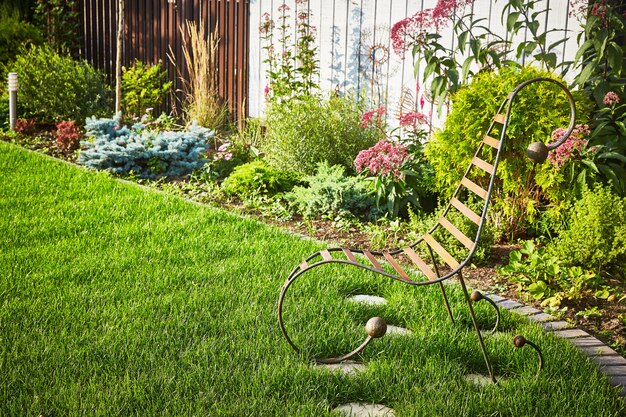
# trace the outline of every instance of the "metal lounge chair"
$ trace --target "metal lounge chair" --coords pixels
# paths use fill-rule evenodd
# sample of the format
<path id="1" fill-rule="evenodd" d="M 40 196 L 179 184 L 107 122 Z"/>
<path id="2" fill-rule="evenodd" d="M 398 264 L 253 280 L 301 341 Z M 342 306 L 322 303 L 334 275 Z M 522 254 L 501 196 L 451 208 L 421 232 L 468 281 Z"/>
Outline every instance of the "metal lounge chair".
<path id="1" fill-rule="evenodd" d="M 537 82 L 547 82 L 555 84 L 565 92 L 570 105 L 570 122 L 566 133 L 557 141 L 547 145 L 537 141 L 530 145 L 527 152 L 529 158 L 538 164 L 546 160 L 549 151 L 559 146 L 568 138 L 574 127 L 576 112 L 574 100 L 567 88 L 557 81 L 547 78 L 535 78 L 522 83 L 515 88 L 501 104 L 475 154 L 438 222 L 417 241 L 403 248 L 386 252 L 371 251 L 363 249 L 333 248 L 322 250 L 311 255 L 294 268 L 281 289 L 278 305 L 278 319 L 280 328 L 286 340 L 296 352 L 301 352 L 289 336 L 283 320 L 283 303 L 288 290 L 297 278 L 308 271 L 326 264 L 337 263 L 353 265 L 410 285 L 417 286 L 437 284 L 440 288 L 444 304 L 451 320 L 454 321 L 451 308 L 443 281 L 456 276 L 462 289 L 490 378 L 495 383 L 496 381 L 488 353 L 485 347 L 472 304 L 484 299 L 494 307 L 496 314 L 496 322 L 492 332 L 496 330 L 501 317 L 496 303 L 478 291 L 468 292 L 462 273 L 464 267 L 469 264 L 475 252 L 486 221 L 488 205 L 493 190 L 498 164 L 505 144 L 507 126 L 513 103 L 518 93 L 529 84 Z M 363 350 L 373 338 L 381 337 L 385 334 L 387 326 L 383 318 L 373 317 L 366 324 L 367 337 L 363 343 L 354 350 L 341 356 L 329 358 L 315 358 L 315 362 L 327 364 L 339 363 L 352 357 Z M 443 228 L 470 252 L 462 261 L 456 259 L 434 238 L 434 232 L 439 228 Z M 472 239 L 459 230 L 450 217 L 452 210 L 456 210 L 477 225 L 476 235 Z M 517 348 L 527 344 L 533 347 L 539 355 L 539 372 L 544 364 L 540 349 L 533 343 L 522 336 L 516 336 L 513 343 Z M 478 197 L 482 209 L 479 214 L 463 202 L 463 196 L 470 194 Z M 402 266 L 400 259 L 410 260 L 421 274 L 413 274 Z M 424 245 L 432 263 L 432 267 L 418 255 L 418 245 Z M 490 147 L 493 160 L 489 162 L 481 158 L 483 147 Z M 447 266 L 450 271 L 442 274 L 435 260 L 435 253 Z M 483 178 L 475 182 L 477 171 Z M 386 272 L 381 265 L 385 263 L 390 266 Z M 487 190 L 476 183 L 488 184 Z M 493 137 L 497 131 L 499 131 L 499 140 Z M 387 272 L 393 268 L 394 273 Z"/>

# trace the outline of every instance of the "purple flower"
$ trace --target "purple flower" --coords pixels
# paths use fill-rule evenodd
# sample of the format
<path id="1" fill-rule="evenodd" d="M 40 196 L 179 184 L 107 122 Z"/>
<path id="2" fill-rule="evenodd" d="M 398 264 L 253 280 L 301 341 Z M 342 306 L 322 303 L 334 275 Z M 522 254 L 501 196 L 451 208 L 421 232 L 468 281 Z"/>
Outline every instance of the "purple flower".
<path id="1" fill-rule="evenodd" d="M 588 139 L 583 138 L 591 133 L 588 125 L 577 124 L 568 138 L 564 143 L 555 149 L 549 152 L 548 157 L 548 161 L 554 165 L 555 165 L 556 169 L 559 169 L 568 162 L 573 159 L 579 158 L 582 154 L 588 143 Z M 562 128 L 558 128 L 552 132 L 552 140 L 558 140 L 565 134 L 566 130 Z"/>

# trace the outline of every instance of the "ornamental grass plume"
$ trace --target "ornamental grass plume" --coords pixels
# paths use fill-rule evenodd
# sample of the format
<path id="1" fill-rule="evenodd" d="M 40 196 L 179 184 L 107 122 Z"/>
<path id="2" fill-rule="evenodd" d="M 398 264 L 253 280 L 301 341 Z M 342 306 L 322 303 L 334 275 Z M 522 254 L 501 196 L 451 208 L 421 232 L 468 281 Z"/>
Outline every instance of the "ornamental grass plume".
<path id="1" fill-rule="evenodd" d="M 393 143 L 386 139 L 382 139 L 370 148 L 359 152 L 354 163 L 357 172 L 367 172 L 372 176 L 380 176 L 399 181 L 404 180 L 404 174 L 402 170 L 403 165 L 408 161 L 410 157 L 407 147 L 401 144 Z"/>

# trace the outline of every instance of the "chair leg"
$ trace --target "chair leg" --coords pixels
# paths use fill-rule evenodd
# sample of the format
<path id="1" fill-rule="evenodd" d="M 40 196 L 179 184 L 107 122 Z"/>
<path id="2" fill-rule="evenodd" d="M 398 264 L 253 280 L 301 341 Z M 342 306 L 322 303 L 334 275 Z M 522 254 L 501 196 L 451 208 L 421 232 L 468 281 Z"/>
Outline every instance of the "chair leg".
<path id="1" fill-rule="evenodd" d="M 454 325 L 455 321 L 452 312 L 443 283 L 441 282 L 439 283 L 443 298 L 449 317 Z"/>
<path id="2" fill-rule="evenodd" d="M 478 339 L 479 343 L 488 371 L 489 375 L 493 382 L 493 384 L 497 382 L 494 375 L 489 357 L 486 349 L 484 343 L 482 335 L 478 326 L 473 308 L 472 301 L 468 292 L 461 272 L 459 272 L 459 280 L 469 308 L 469 310 L 473 325 L 477 334 Z"/>

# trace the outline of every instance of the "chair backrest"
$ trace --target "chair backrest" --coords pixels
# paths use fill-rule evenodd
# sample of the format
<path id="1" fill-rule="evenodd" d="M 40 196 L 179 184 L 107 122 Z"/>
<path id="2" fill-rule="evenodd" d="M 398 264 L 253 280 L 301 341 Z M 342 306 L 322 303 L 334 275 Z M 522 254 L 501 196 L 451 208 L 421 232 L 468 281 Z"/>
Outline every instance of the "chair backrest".
<path id="1" fill-rule="evenodd" d="M 513 102 L 520 91 L 529 84 L 537 82 L 549 82 L 555 84 L 565 92 L 570 105 L 570 123 L 564 135 L 557 141 L 548 145 L 538 142 L 531 144 L 528 150 L 528 156 L 536 163 L 544 162 L 549 151 L 561 145 L 569 136 L 574 128 L 576 113 L 575 103 L 571 94 L 567 88 L 557 81 L 549 78 L 534 78 L 518 85 L 506 98 L 499 107 L 487 131 L 463 176 L 438 222 L 420 239 L 402 250 L 419 268 L 426 276 L 429 282 L 447 279 L 462 269 L 472 258 L 477 248 L 487 217 L 487 212 L 494 185 L 497 170 L 506 139 L 506 132 Z M 457 260 L 435 239 L 434 234 L 440 227 L 444 229 L 467 249 L 468 254 L 463 260 Z M 435 262 L 435 272 L 430 269 L 413 250 L 418 244 L 426 244 L 434 261 L 433 251 L 452 269 L 448 274 L 440 275 Z M 473 239 L 462 232 L 454 223 L 455 211 L 477 225 L 476 233 Z M 478 203 L 468 207 L 468 200 L 478 200 Z"/>

